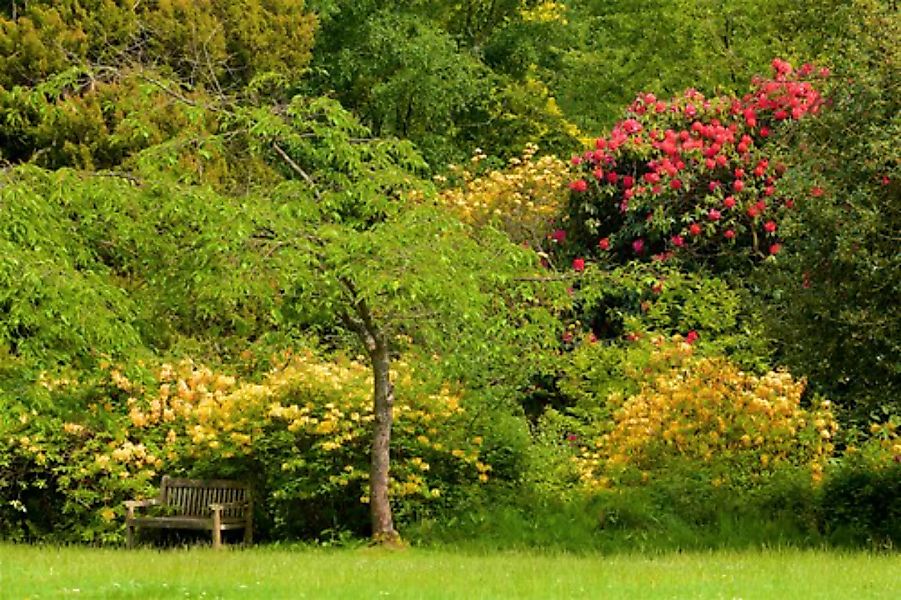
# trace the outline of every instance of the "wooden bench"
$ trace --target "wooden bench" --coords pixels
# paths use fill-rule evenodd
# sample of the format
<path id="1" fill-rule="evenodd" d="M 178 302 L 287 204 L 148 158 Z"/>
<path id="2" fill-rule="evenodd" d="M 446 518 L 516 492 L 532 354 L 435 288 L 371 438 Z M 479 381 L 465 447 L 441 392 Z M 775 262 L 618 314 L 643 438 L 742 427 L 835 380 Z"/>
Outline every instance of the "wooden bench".
<path id="1" fill-rule="evenodd" d="M 222 544 L 222 531 L 244 529 L 244 544 L 252 543 L 252 506 L 251 491 L 248 485 L 237 481 L 181 479 L 164 476 L 161 482 L 159 497 L 151 499 L 126 501 L 127 547 L 132 548 L 134 544 L 135 529 L 139 527 L 150 528 L 211 530 L 213 548 L 219 549 Z M 161 507 L 164 514 L 159 516 L 136 516 L 136 508 Z"/>

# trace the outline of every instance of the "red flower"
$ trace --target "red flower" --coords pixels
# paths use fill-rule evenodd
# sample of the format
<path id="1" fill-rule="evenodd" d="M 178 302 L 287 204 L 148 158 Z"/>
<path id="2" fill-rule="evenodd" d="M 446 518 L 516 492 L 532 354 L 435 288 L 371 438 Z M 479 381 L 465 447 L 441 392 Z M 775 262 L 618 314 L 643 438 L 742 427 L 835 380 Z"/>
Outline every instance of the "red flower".
<path id="1" fill-rule="evenodd" d="M 742 180 L 738 179 L 733 182 L 733 186 L 732 186 L 735 192 L 741 192 L 744 188 L 744 183 Z"/>
<path id="2" fill-rule="evenodd" d="M 773 243 L 769 248 L 769 251 L 770 255 L 775 255 L 780 252 L 781 248 L 782 248 L 781 244 L 777 243 Z"/>
<path id="3" fill-rule="evenodd" d="M 641 254 L 644 250 L 644 243 L 643 239 L 639 238 L 632 242 L 632 248 L 636 254 Z"/>
<path id="4" fill-rule="evenodd" d="M 585 267 L 585 260 L 581 258 L 577 258 L 572 261 L 572 266 L 575 271 L 580 272 L 584 271 Z"/>
<path id="5" fill-rule="evenodd" d="M 819 197 L 823 196 L 824 192 L 823 188 L 822 188 L 818 186 L 814 186 L 811 190 L 810 192 L 811 196 L 815 197 Z"/>
<path id="6" fill-rule="evenodd" d="M 552 233 L 551 238 L 554 241 L 560 243 L 564 242 L 566 238 L 566 232 L 561 229 L 557 229 Z"/>
<path id="7" fill-rule="evenodd" d="M 607 251 L 610 247 L 610 241 L 608 237 L 607 237 L 600 239 L 598 243 L 598 247 L 602 250 Z"/>
<path id="8" fill-rule="evenodd" d="M 715 209 L 711 208 L 708 213 L 708 218 L 712 221 L 718 221 L 721 217 L 721 212 Z"/>
<path id="9" fill-rule="evenodd" d="M 671 239 L 672 244 L 677 247 L 682 247 L 684 244 L 684 240 L 682 236 L 680 235 L 674 235 Z"/>
<path id="10" fill-rule="evenodd" d="M 732 196 L 727 196 L 723 201 L 723 205 L 728 209 L 732 208 L 736 205 L 736 201 L 734 197 Z"/>
<path id="11" fill-rule="evenodd" d="M 685 340 L 688 344 L 692 344 L 699 339 L 699 335 L 696 330 L 692 330 L 687 333 Z"/>
<path id="12" fill-rule="evenodd" d="M 581 179 L 570 183 L 570 189 L 576 192 L 581 193 L 587 191 L 588 185 L 585 180 Z"/>
<path id="13" fill-rule="evenodd" d="M 634 183 L 634 178 L 631 176 L 624 176 L 623 179 L 623 184 L 624 188 L 629 189 L 633 187 Z"/>
<path id="14" fill-rule="evenodd" d="M 615 184 L 617 182 L 618 178 L 618 174 L 614 172 L 611 172 L 607 173 L 606 178 L 607 182 L 611 184 Z"/>
<path id="15" fill-rule="evenodd" d="M 736 234 L 734 230 L 730 229 L 729 229 L 724 232 L 724 236 L 725 238 L 730 240 L 734 239 Z"/>
<path id="16" fill-rule="evenodd" d="M 887 175 L 883 175 L 881 179 L 881 185 L 886 186 L 890 185 L 891 180 L 890 179 Z"/>
<path id="17" fill-rule="evenodd" d="M 701 226 L 700 225 L 696 223 L 692 223 L 689 228 L 689 233 L 693 236 L 697 236 L 701 234 L 702 230 Z"/>
<path id="18" fill-rule="evenodd" d="M 756 218 L 758 216 L 759 212 L 758 208 L 756 206 L 752 205 L 747 208 L 747 215 L 752 218 Z"/>
<path id="19" fill-rule="evenodd" d="M 670 187 L 675 190 L 678 190 L 682 188 L 682 182 L 678 179 L 672 179 L 670 183 Z"/>
<path id="20" fill-rule="evenodd" d="M 777 225 L 775 221 L 770 220 L 765 223 L 764 226 L 765 231 L 769 233 L 773 233 L 777 230 Z"/>

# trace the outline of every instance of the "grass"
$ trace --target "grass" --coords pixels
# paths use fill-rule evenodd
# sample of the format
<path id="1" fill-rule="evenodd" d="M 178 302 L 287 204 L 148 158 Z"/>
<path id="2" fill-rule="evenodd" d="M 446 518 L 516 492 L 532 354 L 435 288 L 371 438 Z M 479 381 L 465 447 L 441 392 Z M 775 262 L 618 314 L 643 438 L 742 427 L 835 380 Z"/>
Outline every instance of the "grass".
<path id="1" fill-rule="evenodd" d="M 692 552 L 654 555 L 580 555 L 510 552 L 486 554 L 439 549 L 380 550 L 376 549 L 327 549 L 260 547 L 249 550 L 229 549 L 216 553 L 207 548 L 164 550 L 136 550 L 0 545 L 0 598 L 143 598 L 466 598 L 744 598 L 901 598 L 901 556 L 894 554 L 849 553 L 793 550 Z"/>

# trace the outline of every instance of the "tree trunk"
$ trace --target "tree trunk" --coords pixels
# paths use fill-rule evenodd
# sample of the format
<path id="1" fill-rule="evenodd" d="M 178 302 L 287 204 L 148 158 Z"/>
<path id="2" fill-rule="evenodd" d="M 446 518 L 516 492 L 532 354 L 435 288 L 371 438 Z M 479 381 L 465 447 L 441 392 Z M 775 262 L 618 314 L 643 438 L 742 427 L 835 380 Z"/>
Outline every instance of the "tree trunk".
<path id="1" fill-rule="evenodd" d="M 389 498 L 390 452 L 391 431 L 393 420 L 394 391 L 390 376 L 390 354 L 388 340 L 376 323 L 366 301 L 360 297 L 353 282 L 346 278 L 338 277 L 345 290 L 354 313 L 341 312 L 341 318 L 349 328 L 357 334 L 370 359 L 373 372 L 374 408 L 374 421 L 371 448 L 370 487 L 370 511 L 372 527 L 372 541 L 377 544 L 400 545 L 401 538 L 394 528 L 392 511 Z"/>
<path id="2" fill-rule="evenodd" d="M 371 451 L 370 490 L 370 505 L 373 541 L 377 543 L 397 543 L 401 540 L 394 528 L 392 512 L 389 499 L 390 441 L 393 418 L 394 391 L 390 376 L 390 356 L 384 340 L 376 339 L 370 354 L 374 379 L 374 424 Z"/>

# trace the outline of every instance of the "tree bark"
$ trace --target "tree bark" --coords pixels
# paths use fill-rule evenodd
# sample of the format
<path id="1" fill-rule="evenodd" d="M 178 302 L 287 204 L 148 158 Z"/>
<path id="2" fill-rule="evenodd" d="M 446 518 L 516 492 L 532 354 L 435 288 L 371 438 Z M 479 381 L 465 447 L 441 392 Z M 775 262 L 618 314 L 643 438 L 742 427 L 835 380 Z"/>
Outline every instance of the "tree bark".
<path id="1" fill-rule="evenodd" d="M 393 418 L 394 390 L 390 377 L 390 358 L 387 346 L 383 340 L 376 340 L 375 347 L 370 354 L 374 379 L 374 424 L 371 451 L 370 490 L 370 509 L 372 525 L 372 538 L 375 543 L 399 543 L 399 536 L 394 528 L 392 511 L 389 498 L 390 445 Z"/>
<path id="2" fill-rule="evenodd" d="M 345 278 L 338 278 L 351 302 L 353 313 L 343 312 L 340 317 L 350 329 L 355 332 L 366 350 L 371 362 L 373 374 L 373 395 L 374 421 L 371 448 L 370 483 L 370 510 L 373 544 L 398 545 L 402 542 L 394 526 L 389 494 L 391 432 L 393 421 L 394 390 L 390 375 L 391 360 L 388 340 L 375 322 L 368 305 L 358 294 L 353 282 Z"/>

